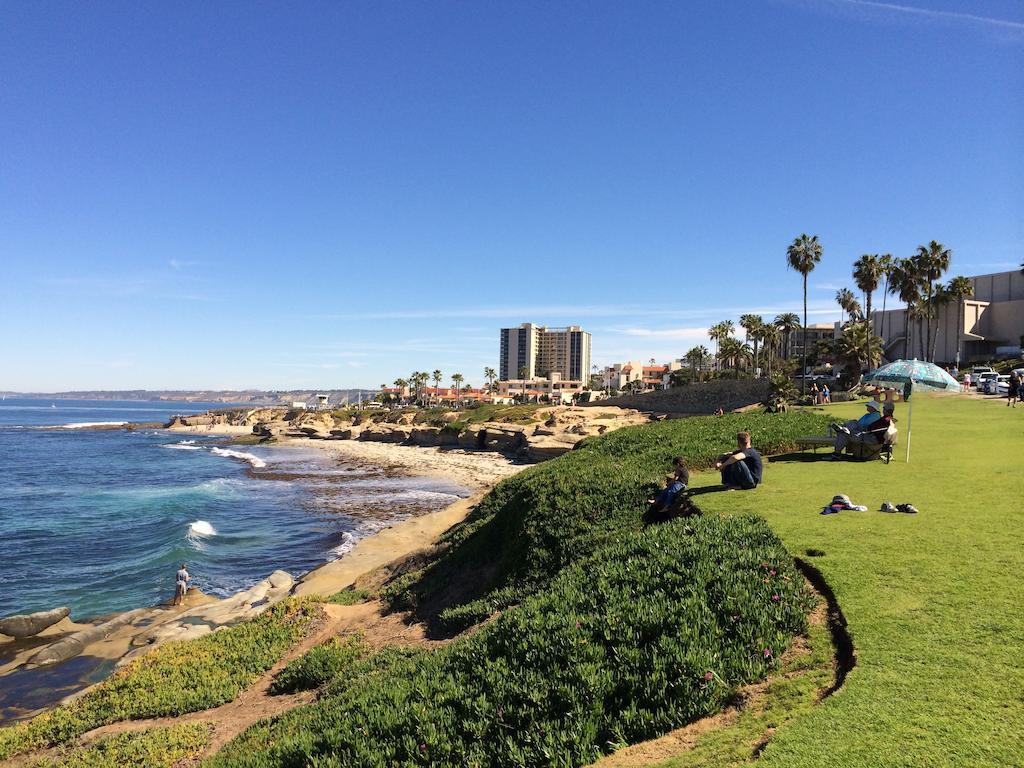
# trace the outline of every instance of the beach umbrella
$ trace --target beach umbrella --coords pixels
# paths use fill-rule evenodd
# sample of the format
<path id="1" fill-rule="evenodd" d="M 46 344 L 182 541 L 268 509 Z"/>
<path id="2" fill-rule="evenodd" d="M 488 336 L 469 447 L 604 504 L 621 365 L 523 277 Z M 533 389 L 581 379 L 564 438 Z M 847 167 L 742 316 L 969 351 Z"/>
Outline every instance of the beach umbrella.
<path id="1" fill-rule="evenodd" d="M 873 384 L 886 388 L 902 388 L 905 400 L 909 403 L 907 433 L 907 442 L 906 461 L 909 462 L 913 403 L 911 396 L 914 391 L 960 391 L 960 384 L 948 373 L 937 365 L 925 361 L 901 359 L 883 366 L 865 375 L 862 380 L 865 384 Z"/>

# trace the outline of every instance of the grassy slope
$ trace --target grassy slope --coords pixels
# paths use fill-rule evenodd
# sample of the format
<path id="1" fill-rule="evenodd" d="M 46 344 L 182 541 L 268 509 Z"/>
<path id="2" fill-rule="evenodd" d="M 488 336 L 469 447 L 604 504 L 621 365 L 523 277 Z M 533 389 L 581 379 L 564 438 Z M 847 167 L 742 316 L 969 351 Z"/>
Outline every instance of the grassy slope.
<path id="1" fill-rule="evenodd" d="M 903 463 L 903 442 L 897 463 L 881 464 L 778 461 L 766 469 L 766 484 L 755 493 L 706 494 L 698 501 L 708 513 L 754 511 L 765 516 L 791 552 L 799 556 L 810 547 L 826 552 L 813 560 L 833 588 L 847 618 L 857 651 L 857 665 L 838 694 L 777 733 L 761 759 L 767 766 L 934 766 L 1024 765 L 1024 617 L 1021 582 L 1024 571 L 1024 513 L 1021 506 L 1024 411 L 1010 412 L 1003 403 L 923 396 L 915 401 L 911 464 Z M 834 493 L 844 493 L 873 511 L 822 517 L 816 514 Z M 883 500 L 913 502 L 922 512 L 917 516 L 874 512 Z M 838 419 L 860 414 L 860 405 L 846 403 L 829 409 Z M 695 475 L 694 486 L 715 483 L 715 475 Z M 900 406 L 901 427 L 906 430 L 906 407 Z M 682 758 L 666 765 L 691 764 Z"/>

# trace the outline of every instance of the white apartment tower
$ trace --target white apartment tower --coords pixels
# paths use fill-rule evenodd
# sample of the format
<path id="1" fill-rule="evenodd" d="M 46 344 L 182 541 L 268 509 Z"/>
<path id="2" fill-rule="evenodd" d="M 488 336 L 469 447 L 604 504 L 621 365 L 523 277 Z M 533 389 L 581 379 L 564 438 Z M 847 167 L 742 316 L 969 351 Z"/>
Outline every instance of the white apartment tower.
<path id="1" fill-rule="evenodd" d="M 576 326 L 561 328 L 551 328 L 525 323 L 517 328 L 503 328 L 500 332 L 500 380 L 523 379 L 521 373 L 525 369 L 527 379 L 558 373 L 563 379 L 585 381 L 589 377 L 591 361 L 591 334 Z"/>

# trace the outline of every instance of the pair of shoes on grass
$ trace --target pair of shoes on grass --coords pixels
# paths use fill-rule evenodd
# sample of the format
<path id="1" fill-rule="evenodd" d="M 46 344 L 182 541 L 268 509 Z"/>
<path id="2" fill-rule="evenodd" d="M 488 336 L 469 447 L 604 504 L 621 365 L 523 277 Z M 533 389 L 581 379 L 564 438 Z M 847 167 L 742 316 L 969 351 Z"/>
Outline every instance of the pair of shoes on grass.
<path id="1" fill-rule="evenodd" d="M 909 503 L 903 503 L 895 505 L 888 501 L 885 501 L 881 506 L 880 511 L 884 512 L 893 513 L 898 512 L 912 514 L 918 513 L 918 509 Z"/>

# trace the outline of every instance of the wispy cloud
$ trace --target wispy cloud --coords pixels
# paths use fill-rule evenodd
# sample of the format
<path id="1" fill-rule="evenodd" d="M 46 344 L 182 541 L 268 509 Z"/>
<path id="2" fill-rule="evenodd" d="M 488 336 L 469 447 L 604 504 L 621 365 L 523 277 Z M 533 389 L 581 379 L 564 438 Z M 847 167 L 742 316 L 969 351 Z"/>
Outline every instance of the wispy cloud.
<path id="1" fill-rule="evenodd" d="M 836 291 L 848 286 L 833 282 L 815 283 L 812 288 L 816 290 L 829 291 Z"/>
<path id="2" fill-rule="evenodd" d="M 812 7 L 823 8 L 858 10 L 877 16 L 887 16 L 893 18 L 916 19 L 928 22 L 973 26 L 980 29 L 1008 33 L 1015 39 L 1024 40 L 1024 22 L 962 12 L 919 7 L 919 6 L 885 2 L 878 0 L 813 0 Z"/>
<path id="3" fill-rule="evenodd" d="M 668 328 L 662 329 L 640 328 L 634 327 L 619 329 L 607 329 L 605 331 L 636 337 L 667 339 L 691 339 L 707 337 L 708 328 L 702 326 L 700 327 Z"/>
<path id="4" fill-rule="evenodd" d="M 323 321 L 366 320 L 436 320 L 470 318 L 488 319 L 518 323 L 529 321 L 550 325 L 555 321 L 581 321 L 585 318 L 653 317 L 683 320 L 701 320 L 737 316 L 744 313 L 771 315 L 794 310 L 799 301 L 782 305 L 740 306 L 715 306 L 680 308 L 659 308 L 637 305 L 554 305 L 415 309 L 360 313 L 317 314 L 301 315 L 302 319 Z M 823 304 L 819 306 L 810 305 L 811 310 L 827 310 L 832 308 Z"/>
<path id="5" fill-rule="evenodd" d="M 188 267 L 194 266 L 198 264 L 198 262 L 193 260 L 186 260 L 173 258 L 168 261 L 168 265 L 173 269 L 178 270 Z"/>

